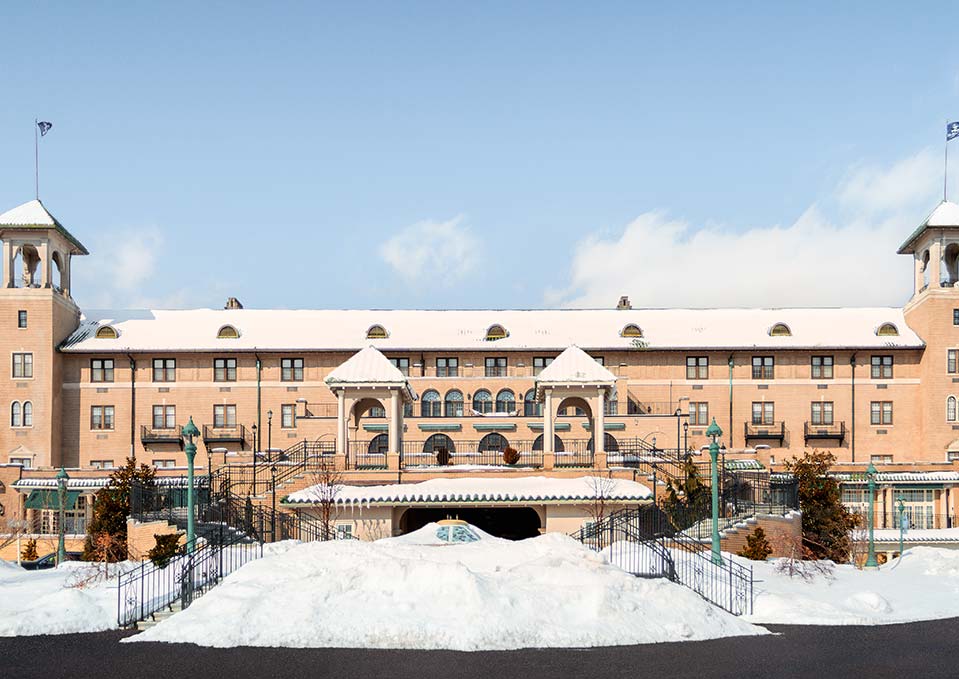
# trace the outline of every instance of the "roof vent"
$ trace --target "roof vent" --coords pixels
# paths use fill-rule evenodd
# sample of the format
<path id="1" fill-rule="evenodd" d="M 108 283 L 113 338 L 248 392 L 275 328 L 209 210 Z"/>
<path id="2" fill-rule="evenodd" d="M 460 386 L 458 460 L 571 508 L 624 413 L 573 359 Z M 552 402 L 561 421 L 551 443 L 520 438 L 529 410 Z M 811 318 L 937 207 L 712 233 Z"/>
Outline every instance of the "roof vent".
<path id="1" fill-rule="evenodd" d="M 231 310 L 239 309 L 243 309 L 243 305 L 237 298 L 233 297 L 229 297 L 226 302 L 224 309 Z"/>
<path id="2" fill-rule="evenodd" d="M 628 296 L 624 296 L 626 295 L 620 297 L 619 301 L 616 307 L 619 310 L 628 310 L 632 309 L 632 306 Z"/>

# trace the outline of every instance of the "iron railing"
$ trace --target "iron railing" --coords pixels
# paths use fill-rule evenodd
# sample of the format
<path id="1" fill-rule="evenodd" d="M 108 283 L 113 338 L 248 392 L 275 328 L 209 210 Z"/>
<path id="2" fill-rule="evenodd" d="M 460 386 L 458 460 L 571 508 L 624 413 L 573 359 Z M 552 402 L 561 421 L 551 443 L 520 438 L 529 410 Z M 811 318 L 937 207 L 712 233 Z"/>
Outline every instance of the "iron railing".
<path id="1" fill-rule="evenodd" d="M 765 439 L 783 442 L 785 438 L 785 422 L 760 423 L 744 422 L 744 437 L 746 441 Z"/>
<path id="2" fill-rule="evenodd" d="M 243 424 L 224 427 L 203 424 L 203 439 L 205 442 L 218 443 L 236 443 L 245 444 L 247 437 L 246 430 Z"/>
<path id="3" fill-rule="evenodd" d="M 824 424 L 807 421 L 804 424 L 804 441 L 815 440 L 836 440 L 841 444 L 845 440 L 846 432 L 845 421 L 834 423 Z"/>
<path id="4" fill-rule="evenodd" d="M 182 437 L 180 433 L 180 427 L 176 426 L 172 428 L 152 428 L 145 425 L 141 425 L 140 439 L 142 444 L 151 444 L 174 443 L 178 444 L 182 446 Z"/>

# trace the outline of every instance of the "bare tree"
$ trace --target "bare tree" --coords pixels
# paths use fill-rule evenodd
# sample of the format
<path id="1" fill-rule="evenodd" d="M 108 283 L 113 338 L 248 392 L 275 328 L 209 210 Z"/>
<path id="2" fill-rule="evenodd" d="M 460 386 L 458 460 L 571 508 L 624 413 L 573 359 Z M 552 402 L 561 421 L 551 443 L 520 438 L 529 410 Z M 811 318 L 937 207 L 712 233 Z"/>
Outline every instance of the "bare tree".
<path id="1" fill-rule="evenodd" d="M 832 578 L 834 565 L 831 561 L 818 559 L 806 543 L 808 543 L 808 536 L 804 539 L 802 535 L 794 535 L 785 531 L 778 531 L 773 535 L 772 544 L 775 553 L 780 555 L 776 562 L 776 571 L 791 578 L 798 577 L 809 582 L 819 575 Z"/>
<path id="2" fill-rule="evenodd" d="M 339 515 L 340 508 L 336 500 L 343 487 L 343 473 L 336 469 L 334 462 L 330 459 L 323 458 L 319 462 L 318 468 L 310 474 L 313 484 L 311 488 L 315 502 L 319 511 L 319 519 L 321 534 L 320 539 L 325 541 L 335 539 L 336 535 L 335 522 Z"/>
<path id="3" fill-rule="evenodd" d="M 592 476 L 587 480 L 592 492 L 590 505 L 588 506 L 587 510 L 594 522 L 598 524 L 605 518 L 609 502 L 617 481 L 610 476 L 601 477 L 597 476 Z"/>

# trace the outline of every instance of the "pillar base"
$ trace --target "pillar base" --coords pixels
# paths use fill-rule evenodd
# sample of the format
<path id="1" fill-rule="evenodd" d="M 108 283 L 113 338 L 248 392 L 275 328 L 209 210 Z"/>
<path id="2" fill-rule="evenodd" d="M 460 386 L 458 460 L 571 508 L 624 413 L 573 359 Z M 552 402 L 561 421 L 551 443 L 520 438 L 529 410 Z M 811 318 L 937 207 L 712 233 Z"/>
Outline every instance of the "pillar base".
<path id="1" fill-rule="evenodd" d="M 341 454 L 338 453 L 333 456 L 333 467 L 335 471 L 346 471 L 347 467 L 347 457 L 345 453 Z"/>
<path id="2" fill-rule="evenodd" d="M 400 471 L 400 453 L 387 453 L 387 469 L 391 471 Z"/>
<path id="3" fill-rule="evenodd" d="M 602 452 L 594 454 L 593 465 L 594 469 L 604 470 L 608 468 L 607 455 L 605 452 Z"/>
<path id="4" fill-rule="evenodd" d="M 543 469 L 547 471 L 552 471 L 555 467 L 556 458 L 555 453 L 551 452 L 544 452 L 543 457 Z"/>

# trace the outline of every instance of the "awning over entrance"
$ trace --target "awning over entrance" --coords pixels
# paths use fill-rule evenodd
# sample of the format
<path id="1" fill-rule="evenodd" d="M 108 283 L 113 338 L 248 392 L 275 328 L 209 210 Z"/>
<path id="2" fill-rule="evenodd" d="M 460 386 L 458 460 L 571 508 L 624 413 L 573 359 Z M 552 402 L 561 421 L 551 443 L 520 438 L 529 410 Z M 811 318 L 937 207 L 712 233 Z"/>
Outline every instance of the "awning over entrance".
<path id="1" fill-rule="evenodd" d="M 25 509 L 41 510 L 44 509 L 60 509 L 60 503 L 59 494 L 57 490 L 39 490 L 35 489 L 31 490 L 25 502 Z M 64 509 L 71 510 L 76 508 L 77 501 L 80 495 L 80 491 L 66 491 Z"/>

